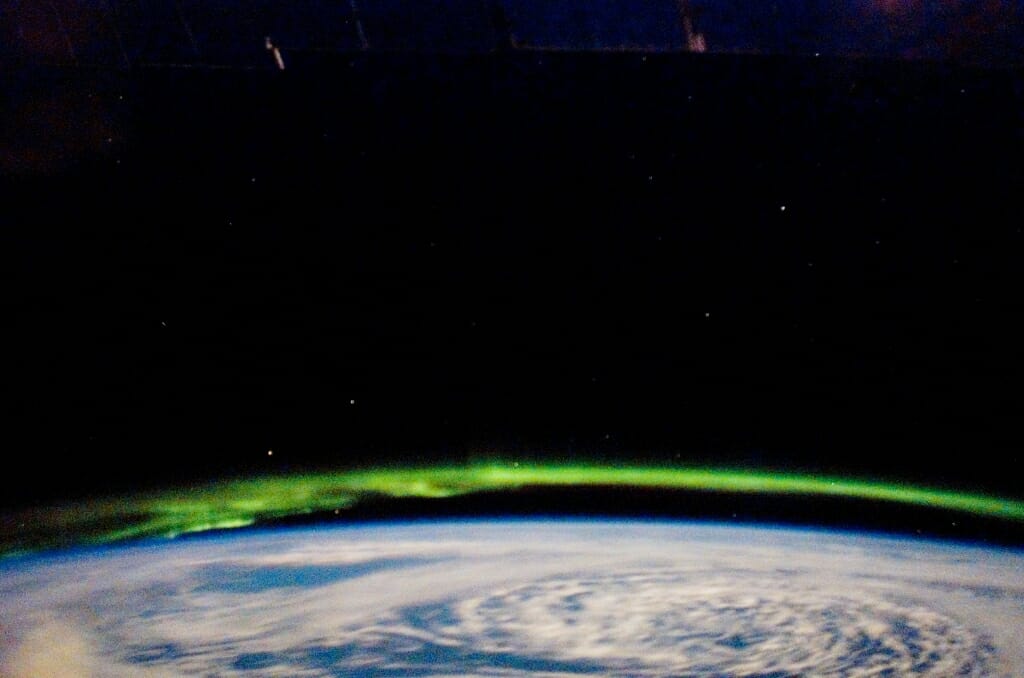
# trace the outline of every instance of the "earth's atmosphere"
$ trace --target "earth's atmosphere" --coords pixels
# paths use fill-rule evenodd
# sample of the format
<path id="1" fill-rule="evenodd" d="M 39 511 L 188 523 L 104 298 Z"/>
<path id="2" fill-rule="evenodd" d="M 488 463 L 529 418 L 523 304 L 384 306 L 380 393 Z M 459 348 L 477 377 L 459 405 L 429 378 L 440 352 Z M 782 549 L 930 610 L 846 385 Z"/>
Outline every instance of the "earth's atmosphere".
<path id="1" fill-rule="evenodd" d="M 1024 651 L 1016 634 L 1024 625 L 1024 552 L 864 534 L 671 522 L 615 521 L 512 521 L 482 520 L 259 531 L 11 559 L 0 565 L 0 666 L 3 676 L 423 676 L 484 675 L 490 676 L 595 674 L 643 676 L 1024 676 Z"/>

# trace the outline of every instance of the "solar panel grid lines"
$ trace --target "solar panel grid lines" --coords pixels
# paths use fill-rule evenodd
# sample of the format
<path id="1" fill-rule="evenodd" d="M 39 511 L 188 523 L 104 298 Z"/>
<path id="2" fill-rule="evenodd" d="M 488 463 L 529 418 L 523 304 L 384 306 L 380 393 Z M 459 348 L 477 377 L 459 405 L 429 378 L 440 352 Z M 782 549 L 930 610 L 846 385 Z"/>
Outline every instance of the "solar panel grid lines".
<path id="1" fill-rule="evenodd" d="M 585 51 L 706 51 L 719 53 L 821 55 L 937 60 L 996 66 L 1024 63 L 1024 2 L 1013 0 L 981 6 L 947 1 L 918 6 L 866 0 L 838 5 L 815 0 L 808 2 L 751 3 L 747 0 L 697 1 L 658 0 L 641 4 L 633 0 L 610 0 L 582 4 L 569 0 L 424 0 L 412 4 L 393 0 L 294 0 L 270 0 L 210 2 L 195 0 L 16 0 L 0 8 L 0 61 L 78 67 L 127 68 L 153 65 L 230 68 L 276 68 L 264 45 L 268 38 L 283 52 L 412 51 L 479 54 L 510 48 Z"/>

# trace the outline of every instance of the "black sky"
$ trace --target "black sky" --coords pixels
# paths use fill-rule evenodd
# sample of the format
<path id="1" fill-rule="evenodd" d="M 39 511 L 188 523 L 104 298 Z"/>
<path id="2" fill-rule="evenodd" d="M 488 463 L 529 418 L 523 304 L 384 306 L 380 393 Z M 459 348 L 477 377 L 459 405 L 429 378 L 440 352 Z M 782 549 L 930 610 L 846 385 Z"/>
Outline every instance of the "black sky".
<path id="1" fill-rule="evenodd" d="M 768 57 L 514 52 L 502 55 L 373 54 L 328 56 L 284 71 L 23 69 L 4 78 L 3 268 L 5 272 L 4 497 L 9 503 L 268 470 L 503 457 L 741 465 L 884 476 L 1020 495 L 1023 259 L 1021 72 L 911 63 Z"/>

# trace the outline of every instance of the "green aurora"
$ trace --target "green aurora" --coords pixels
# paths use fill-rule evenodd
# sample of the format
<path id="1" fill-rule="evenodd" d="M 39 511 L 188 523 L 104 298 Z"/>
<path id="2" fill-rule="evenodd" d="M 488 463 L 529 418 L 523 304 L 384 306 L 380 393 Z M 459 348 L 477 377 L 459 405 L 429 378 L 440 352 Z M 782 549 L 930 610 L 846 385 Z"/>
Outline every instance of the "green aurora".
<path id="1" fill-rule="evenodd" d="M 261 521 L 320 512 L 344 511 L 371 497 L 400 498 L 444 498 L 485 491 L 501 491 L 534 486 L 610 487 L 773 495 L 799 495 L 858 499 L 934 508 L 1024 523 L 1024 501 L 891 483 L 743 470 L 490 463 L 461 466 L 370 470 L 267 477 L 229 481 L 125 497 L 39 508 L 3 516 L 0 526 L 0 554 L 7 556 L 63 547 L 104 544 L 147 537 L 175 537 L 185 533 L 249 526 Z"/>

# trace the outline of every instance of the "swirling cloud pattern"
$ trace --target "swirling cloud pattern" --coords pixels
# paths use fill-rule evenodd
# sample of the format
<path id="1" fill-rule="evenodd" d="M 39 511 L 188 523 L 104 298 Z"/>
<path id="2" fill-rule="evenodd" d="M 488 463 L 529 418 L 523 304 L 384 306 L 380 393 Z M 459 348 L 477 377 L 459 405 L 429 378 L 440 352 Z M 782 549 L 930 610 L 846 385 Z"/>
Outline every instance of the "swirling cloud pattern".
<path id="1" fill-rule="evenodd" d="M 560 676 L 593 674 L 627 676 L 1024 676 L 1024 654 L 1013 636 L 1024 620 L 1024 554 L 1012 551 L 823 532 L 627 522 L 510 522 L 489 521 L 300 531 L 275 531 L 5 563 L 0 585 L 0 675 L 153 676 L 188 675 L 251 676 Z"/>

